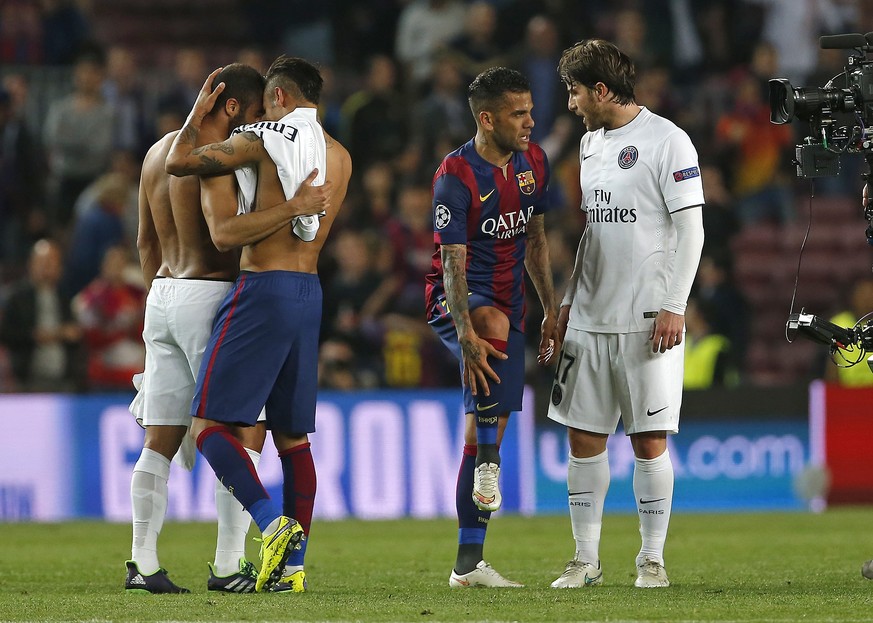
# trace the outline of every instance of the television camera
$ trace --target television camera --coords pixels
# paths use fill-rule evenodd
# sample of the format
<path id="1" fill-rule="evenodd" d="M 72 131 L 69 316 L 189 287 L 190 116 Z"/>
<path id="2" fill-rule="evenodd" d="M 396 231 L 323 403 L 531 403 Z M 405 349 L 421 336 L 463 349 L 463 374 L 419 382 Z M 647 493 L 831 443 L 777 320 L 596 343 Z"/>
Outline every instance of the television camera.
<path id="1" fill-rule="evenodd" d="M 867 57 L 873 52 L 873 31 L 865 34 L 856 33 L 821 36 L 820 48 L 853 50 L 842 72 L 832 78 L 822 87 L 793 87 L 786 78 L 769 79 L 770 121 L 775 124 L 787 124 L 795 117 L 810 124 L 810 133 L 795 149 L 796 174 L 803 179 L 838 175 L 840 171 L 840 156 L 845 153 L 863 155 L 868 167 L 862 178 L 868 183 L 873 172 L 873 61 Z M 852 327 L 842 327 L 802 311 L 790 315 L 786 325 L 786 337 L 790 343 L 799 335 L 828 346 L 833 357 L 839 352 L 847 366 L 858 364 L 867 351 L 873 351 L 873 325 L 863 322 L 870 314 Z M 869 202 L 864 208 L 864 217 L 868 223 L 865 233 L 868 244 L 873 245 L 873 207 Z M 849 113 L 852 125 L 840 125 L 837 115 Z M 873 356 L 867 362 L 873 372 Z M 854 353 L 854 358 L 847 357 L 846 353 Z"/>
<path id="2" fill-rule="evenodd" d="M 873 60 L 868 60 L 867 55 L 873 51 L 873 31 L 864 35 L 855 33 L 820 37 L 821 49 L 852 49 L 855 53 L 849 56 L 844 71 L 832 78 L 822 87 L 793 87 L 787 79 L 777 78 L 769 80 L 770 121 L 775 124 L 787 124 L 795 117 L 809 123 L 811 132 L 796 149 L 797 176 L 805 178 L 839 175 L 839 156 L 845 153 L 864 153 L 868 165 L 873 164 Z M 849 126 L 839 126 L 835 113 L 854 113 L 855 124 Z"/>

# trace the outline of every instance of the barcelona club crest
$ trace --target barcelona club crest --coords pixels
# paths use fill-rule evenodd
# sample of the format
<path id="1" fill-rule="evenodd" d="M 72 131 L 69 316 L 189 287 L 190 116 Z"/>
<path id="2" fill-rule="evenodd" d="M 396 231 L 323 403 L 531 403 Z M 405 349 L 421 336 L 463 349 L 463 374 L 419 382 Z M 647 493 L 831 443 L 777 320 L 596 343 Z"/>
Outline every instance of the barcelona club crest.
<path id="1" fill-rule="evenodd" d="M 620 152 L 618 158 L 618 164 L 621 169 L 629 169 L 638 161 L 638 149 L 634 146 L 626 146 Z"/>
<path id="2" fill-rule="evenodd" d="M 528 171 L 523 172 L 516 175 L 520 189 L 524 194 L 529 195 L 533 193 L 536 188 L 536 182 L 534 177 L 532 171 L 528 170 Z"/>

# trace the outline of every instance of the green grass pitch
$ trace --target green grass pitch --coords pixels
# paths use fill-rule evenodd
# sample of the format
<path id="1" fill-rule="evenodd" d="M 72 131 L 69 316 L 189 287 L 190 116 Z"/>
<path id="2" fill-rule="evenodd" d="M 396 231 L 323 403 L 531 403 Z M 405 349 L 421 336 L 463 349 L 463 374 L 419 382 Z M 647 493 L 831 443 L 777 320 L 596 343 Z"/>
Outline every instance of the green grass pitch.
<path id="1" fill-rule="evenodd" d="M 0 621 L 530 621 L 829 621 L 873 621 L 873 582 L 860 577 L 861 562 L 873 556 L 873 508 L 832 509 L 824 513 L 674 514 L 666 550 L 666 564 L 673 586 L 658 590 L 634 589 L 634 557 L 639 546 L 638 526 L 633 515 L 608 515 L 604 522 L 601 552 L 605 583 L 603 587 L 558 591 L 548 585 L 560 573 L 573 548 L 568 519 L 560 516 L 526 517 L 495 515 L 489 530 L 486 557 L 504 575 L 526 583 L 526 588 L 497 590 L 449 589 L 447 583 L 455 551 L 456 524 L 453 520 L 370 522 L 315 522 L 307 560 L 308 593 L 235 595 L 206 593 L 207 562 L 212 560 L 215 532 L 213 523 L 166 523 L 160 541 L 161 561 L 176 582 L 193 590 L 191 595 L 128 595 L 123 592 L 124 560 L 129 557 L 130 526 L 86 521 L 60 524 L 0 524 Z M 249 554 L 256 557 L 257 544 L 253 542 Z"/>

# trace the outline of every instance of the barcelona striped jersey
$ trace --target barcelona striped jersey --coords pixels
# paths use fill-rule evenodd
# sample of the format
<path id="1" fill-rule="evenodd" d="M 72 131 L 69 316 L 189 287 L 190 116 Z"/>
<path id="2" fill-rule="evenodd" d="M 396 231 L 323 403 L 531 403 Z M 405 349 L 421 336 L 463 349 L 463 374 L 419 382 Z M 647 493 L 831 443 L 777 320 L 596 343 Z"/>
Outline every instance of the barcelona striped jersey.
<path id="1" fill-rule="evenodd" d="M 515 329 L 522 330 L 525 307 L 524 263 L 526 246 L 527 224 L 532 216 L 545 213 L 549 208 L 548 193 L 550 169 L 545 152 L 536 144 L 530 142 L 528 151 L 514 153 L 505 167 L 495 166 L 478 154 L 472 140 L 445 157 L 434 176 L 432 205 L 435 249 L 432 260 L 432 272 L 426 276 L 426 305 L 428 322 L 449 313 L 446 305 L 440 249 L 440 245 L 461 244 L 467 245 L 466 272 L 469 293 L 478 300 L 471 308 L 485 304 L 492 305 L 506 314 Z"/>

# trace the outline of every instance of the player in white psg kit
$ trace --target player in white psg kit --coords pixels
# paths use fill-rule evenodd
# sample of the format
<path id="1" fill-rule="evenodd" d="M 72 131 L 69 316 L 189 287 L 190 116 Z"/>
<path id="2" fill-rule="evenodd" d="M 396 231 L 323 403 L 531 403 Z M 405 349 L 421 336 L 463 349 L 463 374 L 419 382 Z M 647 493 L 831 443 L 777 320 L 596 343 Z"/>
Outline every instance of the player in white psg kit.
<path id="1" fill-rule="evenodd" d="M 603 508 L 610 478 L 606 438 L 615 432 L 620 417 L 636 454 L 633 482 L 643 544 L 636 560 L 638 588 L 669 587 L 663 555 L 672 503 L 674 478 L 666 437 L 677 432 L 682 394 L 684 313 L 703 245 L 702 207 L 704 199 L 697 154 L 687 134 L 671 122 L 634 103 L 635 72 L 631 60 L 610 42 L 586 39 L 565 51 L 557 68 L 569 92 L 569 109 L 582 118 L 587 130 L 580 147 L 582 208 L 587 214 L 587 226 L 579 245 L 573 274 L 561 306 L 558 325 L 564 341 L 551 394 L 549 417 L 569 428 L 568 497 L 576 553 L 552 588 L 573 588 L 602 584 L 599 550 Z"/>

